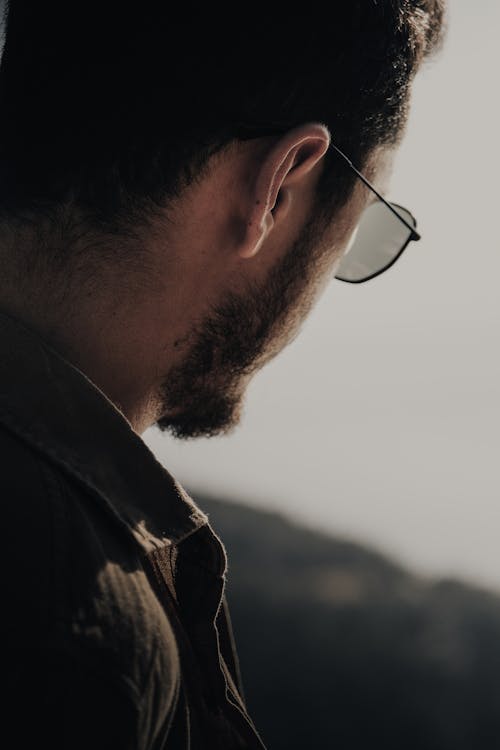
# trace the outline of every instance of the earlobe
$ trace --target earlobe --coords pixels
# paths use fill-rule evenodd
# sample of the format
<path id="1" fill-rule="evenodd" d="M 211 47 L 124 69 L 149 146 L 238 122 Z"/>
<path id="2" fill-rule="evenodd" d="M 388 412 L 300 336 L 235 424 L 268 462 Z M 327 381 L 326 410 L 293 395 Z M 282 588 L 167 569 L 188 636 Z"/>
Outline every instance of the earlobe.
<path id="1" fill-rule="evenodd" d="M 240 248 L 239 256 L 243 258 L 251 258 L 259 252 L 264 241 L 278 221 L 287 214 L 291 201 L 293 191 L 299 188 L 305 179 L 322 158 L 328 149 L 330 142 L 329 130 L 322 123 L 310 123 L 293 129 L 284 134 L 274 143 L 261 162 L 255 184 L 253 206 L 249 213 L 244 240 Z"/>

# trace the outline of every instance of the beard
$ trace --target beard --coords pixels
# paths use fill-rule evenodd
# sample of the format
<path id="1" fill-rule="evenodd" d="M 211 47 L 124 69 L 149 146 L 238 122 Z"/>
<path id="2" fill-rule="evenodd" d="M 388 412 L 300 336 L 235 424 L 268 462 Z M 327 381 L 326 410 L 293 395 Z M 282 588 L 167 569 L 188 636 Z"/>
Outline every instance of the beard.
<path id="1" fill-rule="evenodd" d="M 270 273 L 264 282 L 250 284 L 239 294 L 229 293 L 207 316 L 201 325 L 195 326 L 190 335 L 191 344 L 182 362 L 170 371 L 162 387 L 160 395 L 163 415 L 155 422 L 158 428 L 180 439 L 207 437 L 229 433 L 240 422 L 245 391 L 251 377 L 295 338 L 317 295 L 318 282 L 325 274 L 323 269 L 325 252 L 321 250 L 321 239 L 327 226 L 325 218 L 319 213 L 304 226 L 291 249 Z"/>

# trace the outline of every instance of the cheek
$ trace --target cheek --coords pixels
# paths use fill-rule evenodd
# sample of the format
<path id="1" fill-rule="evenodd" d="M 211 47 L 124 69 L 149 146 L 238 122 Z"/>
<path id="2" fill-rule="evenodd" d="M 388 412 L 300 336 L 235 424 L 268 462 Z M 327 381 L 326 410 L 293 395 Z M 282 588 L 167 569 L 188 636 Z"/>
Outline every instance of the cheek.
<path id="1" fill-rule="evenodd" d="M 317 280 L 323 288 L 326 283 L 332 280 L 341 261 L 352 245 L 355 239 L 359 224 L 351 222 L 348 224 L 337 225 L 325 240 L 317 267 L 318 269 Z"/>
<path id="2" fill-rule="evenodd" d="M 366 193 L 363 191 L 358 191 L 346 207 L 341 211 L 336 219 L 333 223 L 328 235 L 329 247 L 328 257 L 329 261 L 329 271 L 334 274 L 343 257 L 348 253 L 355 241 L 359 227 L 360 220 L 367 203 Z"/>
<path id="3" fill-rule="evenodd" d="M 345 248 L 341 254 L 341 258 L 348 254 L 352 247 L 355 241 L 358 234 L 359 227 L 359 223 L 352 232 L 345 246 Z"/>

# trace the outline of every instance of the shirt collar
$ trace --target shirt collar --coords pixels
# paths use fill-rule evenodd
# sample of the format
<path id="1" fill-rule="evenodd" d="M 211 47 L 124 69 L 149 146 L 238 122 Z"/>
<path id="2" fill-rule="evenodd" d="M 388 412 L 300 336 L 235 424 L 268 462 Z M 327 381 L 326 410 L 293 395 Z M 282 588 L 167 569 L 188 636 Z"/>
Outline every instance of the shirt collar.
<path id="1" fill-rule="evenodd" d="M 179 542 L 207 523 L 208 519 L 179 484 L 158 461 L 142 439 L 132 429 L 125 417 L 90 379 L 43 340 L 38 334 L 10 315 L 0 311 L 0 422 L 96 493 L 120 522 L 128 527 L 139 544 L 149 552 L 166 544 Z"/>

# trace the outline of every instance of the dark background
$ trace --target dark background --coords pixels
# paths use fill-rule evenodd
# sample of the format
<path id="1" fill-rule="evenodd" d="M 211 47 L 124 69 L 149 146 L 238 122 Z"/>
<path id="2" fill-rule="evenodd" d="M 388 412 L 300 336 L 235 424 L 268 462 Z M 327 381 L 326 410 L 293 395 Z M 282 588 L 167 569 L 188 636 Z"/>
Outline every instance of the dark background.
<path id="1" fill-rule="evenodd" d="M 500 746 L 500 596 L 457 580 L 435 580 L 419 577 L 369 548 L 294 525 L 282 516 L 192 493 L 225 545 L 229 559 L 227 591 L 249 710 L 269 750 L 302 750 L 306 748 L 410 750 L 492 750 Z"/>

